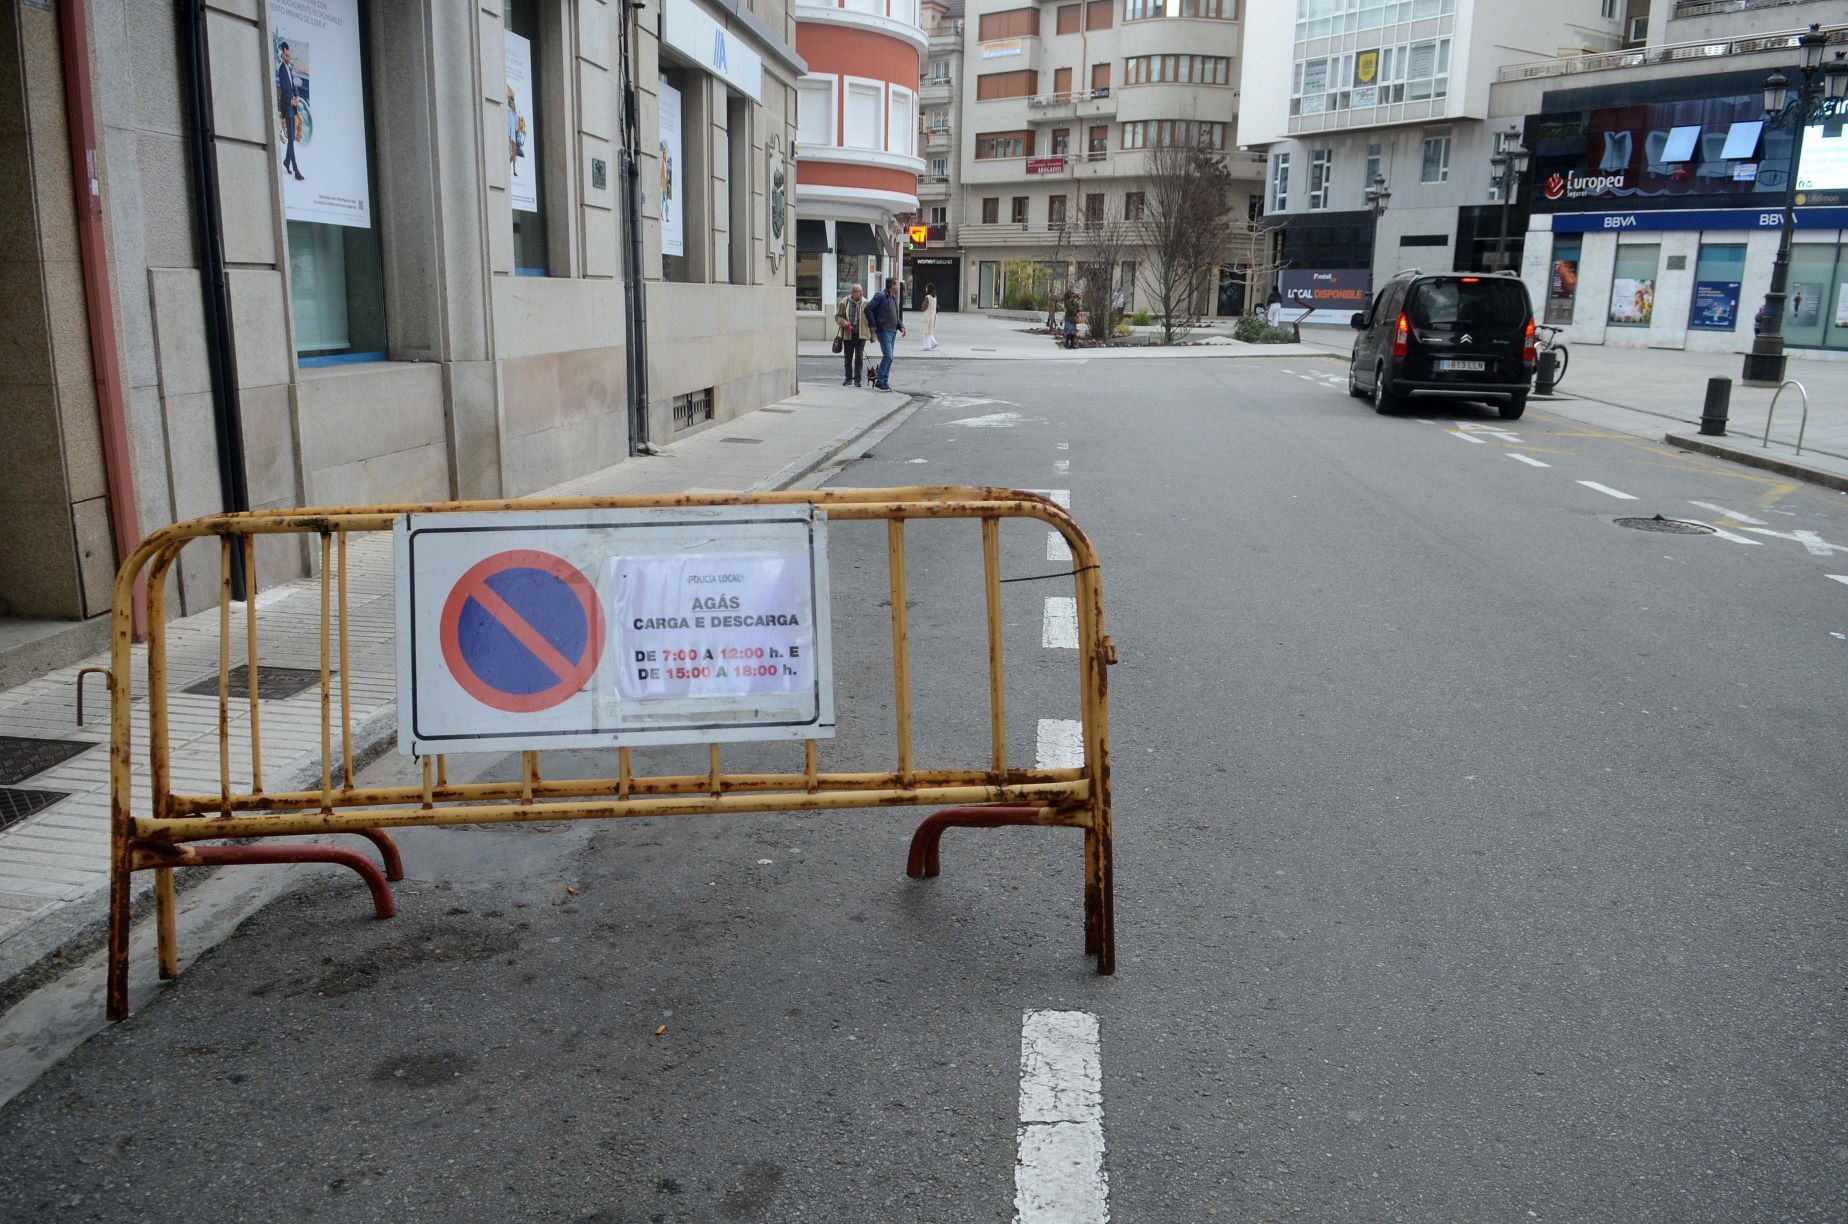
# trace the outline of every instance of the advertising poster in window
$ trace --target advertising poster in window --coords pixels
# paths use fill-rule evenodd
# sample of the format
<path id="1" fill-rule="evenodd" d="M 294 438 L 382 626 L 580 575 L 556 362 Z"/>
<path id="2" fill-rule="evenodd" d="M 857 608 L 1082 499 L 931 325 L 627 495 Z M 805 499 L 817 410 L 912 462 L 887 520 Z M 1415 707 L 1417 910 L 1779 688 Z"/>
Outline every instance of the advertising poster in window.
<path id="1" fill-rule="evenodd" d="M 1736 326 L 1741 283 L 1736 281 L 1701 280 L 1695 283 L 1692 318 L 1689 326 L 1705 329 L 1731 330 Z"/>
<path id="2" fill-rule="evenodd" d="M 1810 126 L 1805 130 L 1800 164 L 1796 178 L 1796 186 L 1799 191 L 1828 193 L 1848 191 L 1848 127 L 1844 127 L 1844 119 L 1848 117 L 1848 102 L 1827 101 L 1823 122 Z"/>
<path id="3" fill-rule="evenodd" d="M 1620 277 L 1614 279 L 1609 321 L 1613 324 L 1647 326 L 1652 322 L 1656 278 L 1632 278 Z"/>
<path id="4" fill-rule="evenodd" d="M 1848 281 L 1839 286 L 1834 319 L 1834 325 L 1838 327 L 1848 327 Z"/>
<path id="5" fill-rule="evenodd" d="M 505 62 L 508 153 L 510 165 L 509 188 L 512 208 L 534 214 L 539 211 L 539 168 L 536 153 L 530 40 L 508 31 L 505 35 Z"/>
<path id="6" fill-rule="evenodd" d="M 290 220 L 366 228 L 371 226 L 358 0 L 269 0 L 271 73 L 278 126 L 278 153 L 286 218 Z"/>
<path id="7" fill-rule="evenodd" d="M 661 222 L 661 248 L 664 256 L 685 256 L 682 211 L 683 180 L 682 99 L 681 91 L 662 81 L 659 85 L 659 210 Z"/>
<path id="8" fill-rule="evenodd" d="M 1380 63 L 1380 54 L 1378 50 L 1358 52 L 1355 57 L 1351 84 L 1352 92 L 1351 105 L 1355 108 L 1370 107 L 1378 104 L 1378 75 Z"/>
<path id="9" fill-rule="evenodd" d="M 1792 327 L 1807 328 L 1816 326 L 1821 316 L 1821 304 L 1824 294 L 1824 285 L 1814 282 L 1798 282 L 1793 284 L 1787 302 L 1787 324 Z"/>
<path id="10" fill-rule="evenodd" d="M 1551 268 L 1545 314 L 1545 321 L 1549 324 L 1562 325 L 1571 323 L 1575 303 L 1578 278 L 1579 258 L 1575 251 L 1571 256 L 1553 259 Z"/>

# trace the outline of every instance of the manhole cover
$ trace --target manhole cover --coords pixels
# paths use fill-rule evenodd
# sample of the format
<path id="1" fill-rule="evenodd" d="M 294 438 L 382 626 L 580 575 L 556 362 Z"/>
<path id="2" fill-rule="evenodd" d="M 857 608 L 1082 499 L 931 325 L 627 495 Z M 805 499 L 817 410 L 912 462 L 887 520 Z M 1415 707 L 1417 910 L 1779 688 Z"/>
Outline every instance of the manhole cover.
<path id="1" fill-rule="evenodd" d="M 259 698 L 264 699 L 286 699 L 295 696 L 320 683 L 319 670 L 259 665 Z M 249 699 L 248 666 L 240 663 L 229 670 L 228 677 L 228 697 L 234 699 Z M 214 674 L 185 687 L 183 691 L 190 694 L 215 697 L 218 693 L 218 677 Z"/>
<path id="2" fill-rule="evenodd" d="M 1697 523 L 1667 519 L 1659 515 L 1650 518 L 1632 517 L 1618 518 L 1614 520 L 1617 526 L 1646 531 L 1673 534 L 1696 535 L 1714 534 L 1715 528 Z"/>
<path id="3" fill-rule="evenodd" d="M 48 769 L 81 753 L 94 745 L 85 741 L 70 741 L 10 736 L 0 736 L 0 785 L 16 783 Z"/>
<path id="4" fill-rule="evenodd" d="M 61 792 L 20 789 L 0 786 L 0 831 L 21 822 L 31 815 L 67 797 L 67 793 Z"/>

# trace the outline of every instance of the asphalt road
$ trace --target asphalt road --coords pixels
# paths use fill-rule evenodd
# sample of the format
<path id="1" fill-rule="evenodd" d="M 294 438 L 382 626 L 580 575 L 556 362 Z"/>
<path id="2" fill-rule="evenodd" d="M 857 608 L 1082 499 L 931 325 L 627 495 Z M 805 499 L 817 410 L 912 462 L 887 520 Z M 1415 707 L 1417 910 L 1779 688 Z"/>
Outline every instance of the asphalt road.
<path id="1" fill-rule="evenodd" d="M 1007 1221 L 1013 1212 L 1023 1013 L 1066 1008 L 1098 1017 L 1110 1218 L 1123 1222 L 1355 1219 L 1717 1221 L 1842 1218 L 1848 1211 L 1842 733 L 1848 709 L 1847 498 L 1579 426 L 1536 403 L 1517 424 L 1470 406 L 1387 419 L 1344 394 L 1336 361 L 1072 362 L 901 364 L 894 382 L 939 394 L 836 484 L 969 483 L 1064 489 L 1103 554 L 1113 673 L 1120 972 L 1101 980 L 1081 954 L 1078 839 L 1061 829 L 951 832 L 940 879 L 907 881 L 902 856 L 914 813 L 873 812 L 432 831 L 409 837 L 398 919 L 375 922 L 349 879 L 328 876 L 272 905 L 124 1024 L 95 1037 L 0 1114 L 0 1217 L 78 1219 Z M 918 524 L 909 535 L 919 763 L 981 761 L 987 740 L 978 540 L 968 524 Z M 840 740 L 823 748 L 828 763 L 888 768 L 892 744 L 882 531 L 841 523 L 833 539 Z M 1006 587 L 1013 755 L 1034 757 L 1037 719 L 1077 717 L 1074 652 L 1041 646 L 1044 598 L 1070 591 L 1057 580 Z M 1053 573 L 1040 531 L 1003 538 L 1009 576 Z M 1613 524 L 1654 515 L 1719 525 L 1726 535 L 1662 535 Z M 738 750 L 735 764 L 786 763 L 786 748 Z M 594 756 L 546 766 L 609 769 Z"/>

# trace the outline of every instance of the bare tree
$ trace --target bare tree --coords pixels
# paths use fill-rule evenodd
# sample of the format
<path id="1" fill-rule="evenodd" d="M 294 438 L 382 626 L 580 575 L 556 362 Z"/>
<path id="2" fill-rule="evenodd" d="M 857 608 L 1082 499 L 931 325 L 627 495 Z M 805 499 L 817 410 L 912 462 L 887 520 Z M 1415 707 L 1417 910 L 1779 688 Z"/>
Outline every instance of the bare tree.
<path id="1" fill-rule="evenodd" d="M 1165 344 L 1172 344 L 1197 325 L 1208 297 L 1203 282 L 1232 244 L 1234 228 L 1231 213 L 1232 173 L 1215 151 L 1179 141 L 1149 149 L 1141 219 L 1134 223 L 1150 264 L 1149 281 Z M 1186 123 L 1174 124 L 1182 133 L 1191 129 Z"/>
<path id="2" fill-rule="evenodd" d="M 1077 265 L 1080 304 L 1093 339 L 1102 344 L 1111 343 L 1122 314 L 1119 301 L 1126 297 L 1129 287 L 1117 284 L 1125 255 L 1137 245 L 1138 237 L 1135 225 L 1124 218 L 1120 211 L 1112 217 L 1107 206 L 1104 213 L 1094 217 L 1085 217 L 1075 235 L 1073 258 Z"/>

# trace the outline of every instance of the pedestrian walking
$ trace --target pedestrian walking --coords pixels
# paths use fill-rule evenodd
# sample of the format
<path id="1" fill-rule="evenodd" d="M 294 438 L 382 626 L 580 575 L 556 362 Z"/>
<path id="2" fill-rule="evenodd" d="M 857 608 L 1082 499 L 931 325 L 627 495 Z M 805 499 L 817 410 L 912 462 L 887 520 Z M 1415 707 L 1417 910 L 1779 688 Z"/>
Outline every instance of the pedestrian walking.
<path id="1" fill-rule="evenodd" d="M 1080 311 L 1079 301 L 1076 294 L 1068 291 L 1064 304 L 1063 332 L 1064 338 L 1064 348 L 1075 350 Z"/>
<path id="2" fill-rule="evenodd" d="M 834 315 L 837 324 L 836 351 L 842 352 L 844 360 L 844 373 L 843 386 L 863 386 L 865 345 L 873 333 L 863 286 L 855 282 L 851 287 L 849 297 L 838 303 Z"/>
<path id="3" fill-rule="evenodd" d="M 878 391 L 890 391 L 889 377 L 894 358 L 896 338 L 907 333 L 903 323 L 903 306 L 897 278 L 886 278 L 884 288 L 867 303 L 865 315 L 870 322 L 878 341 L 881 355 L 873 385 Z"/>
<path id="4" fill-rule="evenodd" d="M 1267 320 L 1270 326 L 1281 326 L 1283 299 L 1277 288 L 1273 286 L 1266 300 L 1266 306 Z"/>
<path id="5" fill-rule="evenodd" d="M 928 351 L 939 347 L 939 343 L 935 336 L 935 329 L 937 321 L 938 304 L 933 285 L 926 285 L 922 308 L 925 332 L 922 349 Z"/>

